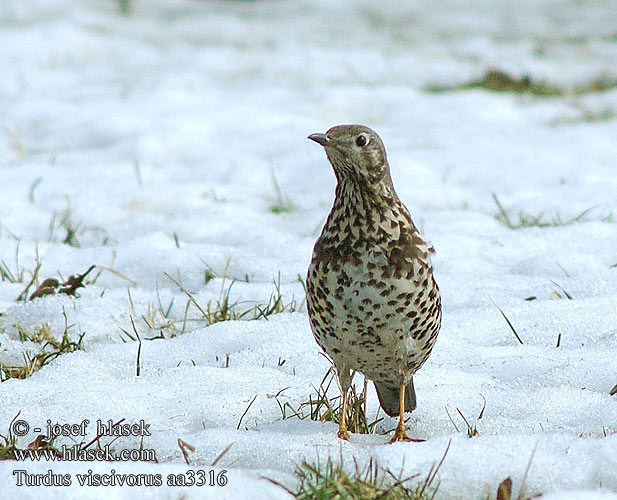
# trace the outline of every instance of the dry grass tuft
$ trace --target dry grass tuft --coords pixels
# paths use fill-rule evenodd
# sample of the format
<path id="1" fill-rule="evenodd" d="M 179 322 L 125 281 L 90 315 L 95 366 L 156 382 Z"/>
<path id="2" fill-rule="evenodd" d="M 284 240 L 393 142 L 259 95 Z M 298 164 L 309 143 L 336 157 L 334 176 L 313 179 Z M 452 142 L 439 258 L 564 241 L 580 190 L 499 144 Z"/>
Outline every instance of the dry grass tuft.
<path id="1" fill-rule="evenodd" d="M 63 314 L 65 321 L 64 330 L 60 339 L 56 338 L 51 331 L 50 326 L 46 323 L 37 328 L 32 331 L 17 325 L 19 337 L 22 342 L 29 341 L 42 345 L 42 349 L 38 354 L 32 355 L 23 353 L 24 365 L 6 365 L 0 361 L 0 381 L 4 381 L 11 378 L 24 379 L 36 372 L 59 356 L 63 354 L 74 352 L 78 350 L 84 350 L 83 341 L 86 332 L 81 333 L 77 341 L 71 341 L 69 334 L 69 330 L 75 325 L 69 325 L 65 310 Z"/>

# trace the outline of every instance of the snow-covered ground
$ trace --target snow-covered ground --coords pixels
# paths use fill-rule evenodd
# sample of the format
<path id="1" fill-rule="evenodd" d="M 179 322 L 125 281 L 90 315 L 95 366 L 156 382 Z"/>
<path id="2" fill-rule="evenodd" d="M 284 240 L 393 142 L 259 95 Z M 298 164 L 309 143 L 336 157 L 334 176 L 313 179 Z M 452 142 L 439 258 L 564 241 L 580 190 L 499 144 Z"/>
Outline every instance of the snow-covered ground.
<path id="1" fill-rule="evenodd" d="M 23 282 L 0 281 L 0 361 L 5 365 L 24 365 L 23 353 L 38 354 L 41 344 L 20 341 L 16 325 L 31 332 L 45 324 L 61 338 L 66 317 L 73 342 L 83 333 L 84 350 L 60 356 L 26 379 L 0 382 L 0 434 L 6 435 L 16 414 L 31 428 L 17 443 L 24 449 L 48 423 L 77 424 L 89 419 L 83 442 L 95 438 L 97 420 L 149 424 L 149 436 L 117 438 L 114 449 L 154 449 L 158 462 L 0 462 L 0 498 L 285 499 L 290 495 L 261 476 L 295 487 L 294 464 L 328 458 L 364 464 L 373 456 L 381 466 L 421 481 L 451 443 L 439 475 L 438 499 L 483 499 L 510 475 L 517 493 L 533 453 L 525 490 L 551 500 L 617 499 L 617 396 L 608 395 L 617 377 L 617 89 L 595 93 L 574 92 L 597 81 L 617 79 L 617 10 L 612 0 L 415 1 L 134 1 L 134 12 L 123 17 L 112 0 L 77 2 L 2 0 L 0 10 L 0 262 Z M 335 424 L 282 418 L 279 403 L 298 407 L 314 390 L 329 367 L 310 334 L 299 277 L 305 274 L 313 245 L 333 199 L 334 177 L 321 149 L 305 137 L 340 123 L 362 123 L 377 129 L 387 146 L 396 188 L 436 251 L 435 266 L 444 301 L 444 326 L 432 357 L 415 377 L 419 407 L 409 418 L 410 433 L 425 442 L 385 445 L 396 420 L 385 418 L 375 435 L 352 435 L 350 444 L 338 441 Z M 256 321 L 228 321 L 208 326 L 172 277 L 203 307 L 216 302 L 234 279 L 229 296 L 243 309 L 268 301 L 278 281 L 284 304 L 297 303 L 295 310 Z M 473 89 L 435 93 L 426 88 L 460 85 L 481 78 L 490 67 L 563 88 L 566 95 L 549 98 Z M 226 472 L 226 486 L 79 486 L 77 474 L 160 474 L 164 484 L 170 474 Z M 61 295 L 16 303 L 37 263 L 40 259 L 39 279 L 79 274 L 96 265 L 78 299 Z M 499 221 L 494 194 L 515 224 L 521 211 L 544 222 L 569 221 L 589 209 L 581 221 L 567 225 L 511 229 Z M 68 474 L 72 486 L 19 486 L 16 472 Z M 132 315 L 142 340 L 139 377 L 135 375 L 138 343 L 130 339 Z M 187 467 L 177 439 L 195 446 Z M 492 301 L 503 310 L 524 342 L 521 346 Z M 470 439 L 457 409 L 480 434 Z M 377 398 L 369 393 L 369 416 L 377 413 Z M 67 226 L 77 231 L 66 245 Z M 214 468 L 211 463 L 233 443 Z M 56 445 L 73 443 L 64 436 Z"/>

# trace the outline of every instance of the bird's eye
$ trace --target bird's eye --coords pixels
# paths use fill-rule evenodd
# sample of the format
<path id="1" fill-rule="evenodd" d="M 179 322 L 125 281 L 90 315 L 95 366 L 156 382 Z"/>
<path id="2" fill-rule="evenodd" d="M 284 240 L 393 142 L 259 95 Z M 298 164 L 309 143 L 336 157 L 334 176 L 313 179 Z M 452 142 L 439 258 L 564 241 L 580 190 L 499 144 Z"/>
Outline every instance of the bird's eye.
<path id="1" fill-rule="evenodd" d="M 365 146 L 368 142 L 368 140 L 366 136 L 362 134 L 363 135 L 359 135 L 356 140 L 356 145 L 360 147 L 361 147 Z"/>

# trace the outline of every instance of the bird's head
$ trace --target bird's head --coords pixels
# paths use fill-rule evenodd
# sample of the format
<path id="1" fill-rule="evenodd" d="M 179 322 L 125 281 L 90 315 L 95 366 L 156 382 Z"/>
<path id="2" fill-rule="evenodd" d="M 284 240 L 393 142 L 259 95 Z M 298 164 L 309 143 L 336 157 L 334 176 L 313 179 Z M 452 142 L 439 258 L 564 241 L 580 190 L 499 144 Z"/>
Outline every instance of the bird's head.
<path id="1" fill-rule="evenodd" d="M 321 133 L 312 134 L 307 137 L 323 146 L 328 158 L 334 169 L 340 183 L 350 180 L 366 185 L 370 185 L 390 180 L 389 169 L 385 148 L 381 139 L 376 132 L 366 126 L 358 125 L 338 125 L 329 129 L 325 134 Z"/>

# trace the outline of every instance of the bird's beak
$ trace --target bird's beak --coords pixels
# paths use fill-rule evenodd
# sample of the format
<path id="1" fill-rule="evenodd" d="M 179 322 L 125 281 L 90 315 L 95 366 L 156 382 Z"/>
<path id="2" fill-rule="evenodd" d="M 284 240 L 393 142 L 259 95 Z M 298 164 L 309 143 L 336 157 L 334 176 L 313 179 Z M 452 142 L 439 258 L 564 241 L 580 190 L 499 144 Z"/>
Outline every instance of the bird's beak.
<path id="1" fill-rule="evenodd" d="M 307 138 L 319 144 L 324 147 L 327 147 L 328 145 L 332 145 L 331 141 L 327 136 L 326 134 L 320 133 L 316 133 L 309 135 Z"/>

